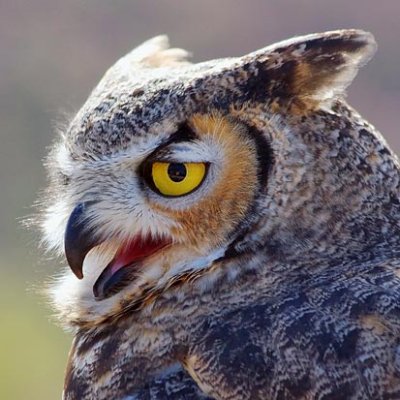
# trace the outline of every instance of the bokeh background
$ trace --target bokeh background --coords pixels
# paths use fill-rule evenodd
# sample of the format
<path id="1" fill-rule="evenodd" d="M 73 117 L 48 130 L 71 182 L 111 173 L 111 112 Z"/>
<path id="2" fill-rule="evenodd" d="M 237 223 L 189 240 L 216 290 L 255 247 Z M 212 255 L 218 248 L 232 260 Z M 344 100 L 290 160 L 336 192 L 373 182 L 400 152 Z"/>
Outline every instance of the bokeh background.
<path id="1" fill-rule="evenodd" d="M 60 399 L 64 368 L 71 337 L 55 325 L 45 299 L 38 294 L 44 280 L 59 268 L 62 261 L 44 257 L 37 248 L 38 232 L 24 230 L 19 221 L 33 212 L 32 205 L 40 188 L 45 186 L 45 172 L 41 163 L 52 140 L 56 136 L 54 127 L 64 114 L 76 111 L 107 68 L 119 57 L 144 40 L 157 34 L 168 33 L 173 45 L 191 50 L 195 61 L 227 56 L 241 55 L 271 43 L 294 35 L 348 27 L 362 28 L 374 32 L 380 48 L 372 62 L 362 70 L 349 91 L 350 102 L 381 130 L 397 153 L 400 149 L 398 126 L 400 122 L 400 0 L 245 0 L 203 0 L 199 1 L 115 0 L 0 0 L 0 282 L 0 399 Z"/>

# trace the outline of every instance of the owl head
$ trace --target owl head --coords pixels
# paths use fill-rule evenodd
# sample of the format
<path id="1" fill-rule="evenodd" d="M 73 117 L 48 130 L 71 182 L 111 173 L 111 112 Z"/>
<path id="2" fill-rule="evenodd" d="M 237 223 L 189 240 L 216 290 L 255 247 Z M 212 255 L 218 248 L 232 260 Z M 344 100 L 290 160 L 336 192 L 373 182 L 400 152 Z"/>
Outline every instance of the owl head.
<path id="1" fill-rule="evenodd" d="M 244 273 L 256 273 L 267 261 L 286 261 L 312 253 L 330 255 L 356 252 L 367 244 L 364 238 L 354 237 L 353 230 L 364 223 L 366 201 L 372 207 L 384 179 L 376 172 L 384 159 L 392 161 L 383 139 L 343 101 L 344 90 L 375 51 L 375 42 L 370 34 L 356 30 L 342 30 L 300 37 L 273 45 L 241 57 L 222 59 L 196 64 L 188 63 L 186 51 L 169 47 L 165 36 L 149 40 L 122 58 L 110 68 L 54 147 L 48 161 L 50 184 L 42 227 L 49 247 L 64 253 L 70 266 L 52 292 L 63 319 L 72 326 L 97 325 L 126 311 L 153 307 L 159 297 L 173 291 L 177 296 L 189 291 L 217 290 L 221 283 L 233 282 Z M 344 251 L 342 244 L 351 240 Z"/>

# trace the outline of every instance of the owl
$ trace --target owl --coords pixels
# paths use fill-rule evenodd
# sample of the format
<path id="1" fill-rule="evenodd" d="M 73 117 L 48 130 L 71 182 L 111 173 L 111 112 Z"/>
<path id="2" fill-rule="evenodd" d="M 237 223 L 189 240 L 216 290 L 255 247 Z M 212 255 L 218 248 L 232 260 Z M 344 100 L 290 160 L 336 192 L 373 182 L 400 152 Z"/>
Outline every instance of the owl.
<path id="1" fill-rule="evenodd" d="M 63 399 L 190 399 L 258 399 L 279 400 L 400 399 L 400 176 L 398 159 L 375 128 L 345 102 L 345 91 L 360 67 L 370 59 L 376 47 L 372 34 L 357 30 L 340 30 L 293 38 L 240 57 L 190 64 L 186 50 L 170 48 L 164 35 L 149 40 L 119 60 L 108 71 L 52 149 L 48 159 L 49 182 L 41 225 L 48 248 L 65 255 L 67 267 L 49 289 L 61 323 L 75 335 L 65 374 Z"/>

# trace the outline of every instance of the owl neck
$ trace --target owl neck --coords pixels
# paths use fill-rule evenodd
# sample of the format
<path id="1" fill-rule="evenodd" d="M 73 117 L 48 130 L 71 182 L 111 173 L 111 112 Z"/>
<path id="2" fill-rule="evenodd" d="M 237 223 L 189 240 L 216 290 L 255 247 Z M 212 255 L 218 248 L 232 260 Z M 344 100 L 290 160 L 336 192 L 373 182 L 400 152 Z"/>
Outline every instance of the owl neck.
<path id="1" fill-rule="evenodd" d="M 308 259 L 311 254 L 320 259 L 339 260 L 386 256 L 400 253 L 400 172 L 398 160 L 379 133 L 344 102 L 337 102 L 327 111 L 319 109 L 310 114 L 281 119 L 275 127 L 276 131 L 284 134 L 287 141 L 281 149 L 277 145 L 274 151 L 275 165 L 268 183 L 267 194 L 258 211 L 262 216 L 254 231 L 249 234 L 258 248 L 262 247 L 271 259 L 287 260 L 303 258 Z"/>

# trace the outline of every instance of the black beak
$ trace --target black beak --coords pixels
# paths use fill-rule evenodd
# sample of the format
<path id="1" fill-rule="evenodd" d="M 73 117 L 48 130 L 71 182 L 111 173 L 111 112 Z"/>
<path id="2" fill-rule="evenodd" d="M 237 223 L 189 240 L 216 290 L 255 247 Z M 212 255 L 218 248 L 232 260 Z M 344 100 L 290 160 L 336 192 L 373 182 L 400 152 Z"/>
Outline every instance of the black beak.
<path id="1" fill-rule="evenodd" d="M 87 208 L 91 203 L 80 203 L 75 207 L 70 216 L 65 231 L 64 242 L 65 254 L 69 265 L 74 274 L 81 280 L 83 277 L 83 263 L 87 254 L 92 248 L 101 243 L 101 239 L 87 229 Z"/>

